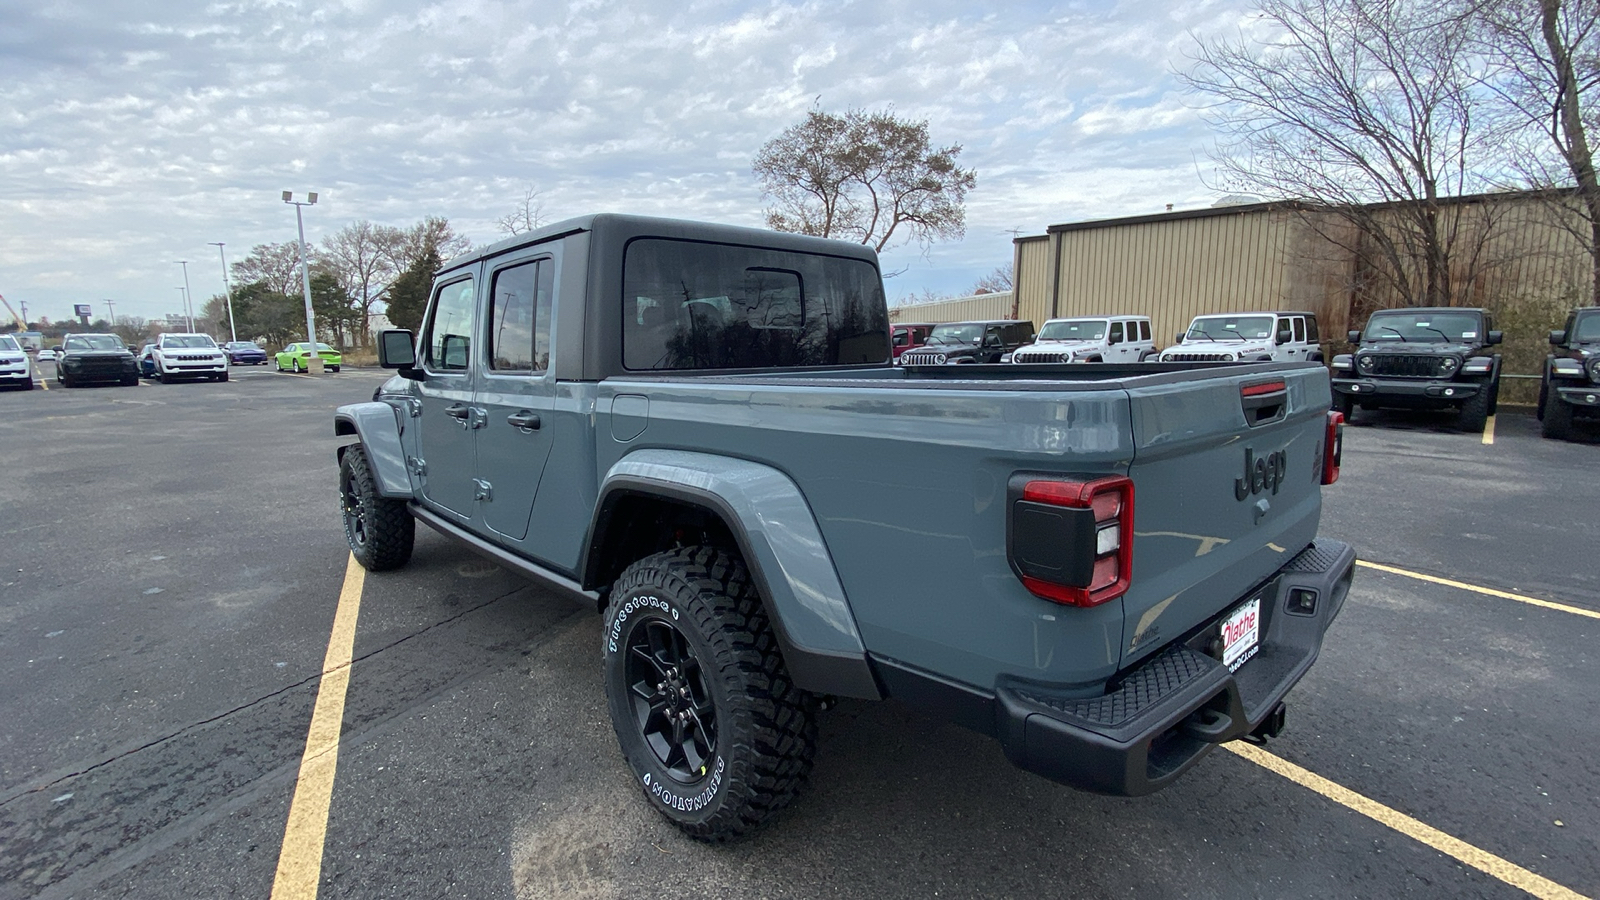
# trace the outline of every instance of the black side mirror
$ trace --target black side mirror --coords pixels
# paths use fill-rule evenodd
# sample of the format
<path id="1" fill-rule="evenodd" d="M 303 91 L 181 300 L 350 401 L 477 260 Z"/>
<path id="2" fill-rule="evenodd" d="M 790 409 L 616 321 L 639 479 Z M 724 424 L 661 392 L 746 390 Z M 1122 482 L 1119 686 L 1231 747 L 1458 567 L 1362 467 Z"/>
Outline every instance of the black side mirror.
<path id="1" fill-rule="evenodd" d="M 1277 332 L 1276 339 L 1276 343 L 1280 345 L 1288 343 L 1292 338 L 1292 329 L 1285 329 Z"/>
<path id="2" fill-rule="evenodd" d="M 1181 332 L 1175 335 L 1174 342 L 1180 344 L 1184 342 L 1185 333 Z"/>
<path id="3" fill-rule="evenodd" d="M 1499 330 L 1492 330 L 1487 332 L 1486 341 L 1486 345 L 1497 345 L 1502 343 L 1503 339 L 1503 332 Z"/>
<path id="4" fill-rule="evenodd" d="M 1361 332 L 1358 330 L 1351 330 L 1347 332 L 1347 339 L 1349 343 L 1356 344 L 1360 342 Z"/>
<path id="5" fill-rule="evenodd" d="M 1560 346 L 1565 344 L 1566 340 L 1566 330 L 1551 330 L 1548 336 L 1549 343 L 1554 346 Z"/>
<path id="6" fill-rule="evenodd" d="M 53 353 L 60 354 L 64 352 L 64 348 L 60 345 L 53 346 L 51 349 Z"/>
<path id="7" fill-rule="evenodd" d="M 1108 337 L 1108 345 L 1114 345 L 1123 342 L 1123 337 L 1113 334 Z"/>
<path id="8" fill-rule="evenodd" d="M 385 329 L 379 335 L 379 363 L 382 368 L 397 369 L 402 377 L 411 378 L 420 373 L 416 368 L 415 338 L 411 331 L 403 329 Z"/>

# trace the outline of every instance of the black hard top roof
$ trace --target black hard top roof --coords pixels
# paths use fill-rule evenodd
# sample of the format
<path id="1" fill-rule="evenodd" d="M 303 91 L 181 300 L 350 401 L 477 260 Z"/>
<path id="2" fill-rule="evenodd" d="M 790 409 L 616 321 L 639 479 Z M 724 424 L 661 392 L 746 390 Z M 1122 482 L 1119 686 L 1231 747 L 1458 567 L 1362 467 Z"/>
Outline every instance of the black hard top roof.
<path id="1" fill-rule="evenodd" d="M 610 233 L 628 236 L 643 235 L 765 247 L 791 251 L 857 258 L 877 264 L 877 255 L 870 247 L 854 242 L 821 238 L 766 229 L 668 218 L 609 213 L 597 213 L 566 219 L 474 249 L 443 264 L 438 272 L 449 271 L 513 249 L 580 232 Z"/>

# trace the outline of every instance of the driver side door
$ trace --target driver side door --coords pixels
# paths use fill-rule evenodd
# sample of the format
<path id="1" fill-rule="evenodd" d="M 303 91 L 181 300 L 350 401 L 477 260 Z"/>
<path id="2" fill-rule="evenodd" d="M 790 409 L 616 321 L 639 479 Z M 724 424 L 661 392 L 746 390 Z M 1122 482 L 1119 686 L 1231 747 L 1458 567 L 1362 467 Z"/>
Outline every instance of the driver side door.
<path id="1" fill-rule="evenodd" d="M 481 425 L 474 409 L 475 376 L 472 365 L 473 341 L 477 311 L 475 279 L 469 274 L 437 284 L 419 345 L 418 364 L 424 375 L 417 388 L 422 410 L 417 423 L 420 478 L 424 498 L 431 504 L 464 518 L 471 518 L 474 509 L 475 429 Z"/>

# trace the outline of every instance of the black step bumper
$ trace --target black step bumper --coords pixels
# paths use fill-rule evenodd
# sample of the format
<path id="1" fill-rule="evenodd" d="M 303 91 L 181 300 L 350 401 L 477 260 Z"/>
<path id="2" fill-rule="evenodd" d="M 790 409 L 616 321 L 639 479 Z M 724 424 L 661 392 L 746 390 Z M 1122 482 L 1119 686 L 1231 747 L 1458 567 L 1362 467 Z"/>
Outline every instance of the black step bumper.
<path id="1" fill-rule="evenodd" d="M 1442 407 L 1460 403 L 1476 395 L 1488 385 L 1482 382 L 1407 379 L 1407 380 L 1360 377 L 1356 378 L 1333 378 L 1331 387 L 1335 393 L 1347 395 L 1358 400 L 1369 398 L 1401 402 L 1406 405 Z"/>
<path id="2" fill-rule="evenodd" d="M 1325 632 L 1348 595 L 1355 562 L 1354 549 L 1343 543 L 1320 538 L 1259 587 L 1236 600 L 1261 597 L 1261 637 L 1257 653 L 1232 672 L 1205 650 L 1218 621 L 1239 604 L 1232 602 L 1218 619 L 1115 679 L 1112 693 L 1088 699 L 1057 694 L 1048 687 L 1018 682 L 1001 685 L 994 698 L 995 731 L 1008 757 L 1019 767 L 1075 788 L 1105 794 L 1134 796 L 1152 793 L 1170 783 L 1217 745 L 1261 730 L 1274 733 L 1282 725 L 1282 699 L 1316 660 Z"/>

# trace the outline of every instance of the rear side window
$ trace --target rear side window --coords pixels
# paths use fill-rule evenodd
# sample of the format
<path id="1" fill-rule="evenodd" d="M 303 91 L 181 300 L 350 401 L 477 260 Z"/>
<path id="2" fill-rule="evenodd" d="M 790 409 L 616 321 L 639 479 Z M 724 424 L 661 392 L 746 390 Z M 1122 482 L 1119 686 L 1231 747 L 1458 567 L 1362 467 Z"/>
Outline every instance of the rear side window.
<path id="1" fill-rule="evenodd" d="M 624 256 L 622 311 L 624 366 L 631 370 L 718 369 L 835 365 L 883 362 L 890 357 L 890 333 L 878 270 L 865 261 L 768 249 L 646 237 L 630 242 Z"/>
<path id="2" fill-rule="evenodd" d="M 1295 342 L 1303 343 L 1306 339 L 1305 320 L 1301 317 L 1295 317 L 1293 320 L 1293 336 Z"/>
<path id="3" fill-rule="evenodd" d="M 490 368 L 495 371 L 514 372 L 544 371 L 549 366 L 549 325 L 551 314 L 554 264 L 550 259 L 544 259 L 507 268 L 496 273 L 491 297 L 489 345 Z"/>
<path id="4" fill-rule="evenodd" d="M 428 368 L 437 371 L 462 371 L 467 369 L 470 353 L 474 299 L 473 282 L 469 279 L 446 285 L 438 289 L 427 328 L 427 337 L 423 344 L 425 351 L 424 361 Z"/>
<path id="5" fill-rule="evenodd" d="M 1151 323 L 1147 321 L 1142 321 L 1139 323 L 1140 329 L 1140 341 L 1148 341 L 1152 340 Z"/>
<path id="6" fill-rule="evenodd" d="M 1309 316 L 1305 318 L 1306 341 L 1310 343 L 1318 343 L 1320 339 L 1317 326 L 1317 319 L 1313 316 Z"/>

